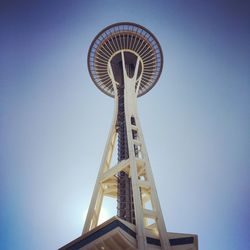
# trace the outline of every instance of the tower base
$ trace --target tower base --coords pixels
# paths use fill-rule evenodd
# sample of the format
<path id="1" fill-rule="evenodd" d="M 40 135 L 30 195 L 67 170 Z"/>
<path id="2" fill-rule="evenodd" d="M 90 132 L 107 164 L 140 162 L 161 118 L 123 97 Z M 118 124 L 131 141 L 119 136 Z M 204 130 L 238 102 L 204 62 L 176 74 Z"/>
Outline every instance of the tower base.
<path id="1" fill-rule="evenodd" d="M 64 246 L 58 250 L 123 250 L 137 250 L 137 246 L 135 229 L 134 225 L 123 220 L 117 217 L 112 217 L 112 218 L 98 226 L 92 230 L 76 239 Z M 193 234 L 171 233 L 168 232 L 168 237 L 173 250 L 198 250 L 198 236 Z M 150 232 L 152 230 L 147 230 L 147 238 L 148 250 L 161 250 L 160 241 L 154 233 Z"/>

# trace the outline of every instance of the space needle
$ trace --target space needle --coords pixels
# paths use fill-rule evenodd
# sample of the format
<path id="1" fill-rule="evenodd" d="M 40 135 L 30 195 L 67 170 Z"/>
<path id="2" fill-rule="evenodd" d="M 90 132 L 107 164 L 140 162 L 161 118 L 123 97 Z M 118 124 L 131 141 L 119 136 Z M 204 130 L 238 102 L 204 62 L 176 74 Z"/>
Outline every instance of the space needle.
<path id="1" fill-rule="evenodd" d="M 157 39 L 148 29 L 135 23 L 121 22 L 106 27 L 96 36 L 90 46 L 88 54 L 88 70 L 95 85 L 104 93 L 114 99 L 114 111 L 112 123 L 104 151 L 92 197 L 81 236 L 60 249 L 117 250 L 127 249 L 152 250 L 156 249 L 169 250 L 186 250 L 190 249 L 197 250 L 197 235 L 172 233 L 167 232 L 157 192 L 137 110 L 137 98 L 145 94 L 155 86 L 161 74 L 163 65 L 163 55 L 161 47 Z M 101 207 L 105 196 L 113 198 L 117 201 L 117 215 L 101 224 L 99 222 Z M 111 165 L 112 155 L 117 151 L 117 163 L 113 166 Z"/>

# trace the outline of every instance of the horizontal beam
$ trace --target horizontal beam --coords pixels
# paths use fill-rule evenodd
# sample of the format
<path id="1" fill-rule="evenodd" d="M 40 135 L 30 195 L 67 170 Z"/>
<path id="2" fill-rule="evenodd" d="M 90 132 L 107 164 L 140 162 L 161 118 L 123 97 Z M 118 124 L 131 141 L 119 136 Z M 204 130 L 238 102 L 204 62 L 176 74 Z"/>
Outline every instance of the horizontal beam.
<path id="1" fill-rule="evenodd" d="M 157 219 L 156 218 L 156 212 L 152 210 L 147 209 L 143 209 L 144 216 L 147 218 Z"/>
<path id="2" fill-rule="evenodd" d="M 148 189 L 150 189 L 151 185 L 150 187 L 150 182 L 148 181 L 142 180 L 138 180 L 138 185 L 143 188 Z"/>

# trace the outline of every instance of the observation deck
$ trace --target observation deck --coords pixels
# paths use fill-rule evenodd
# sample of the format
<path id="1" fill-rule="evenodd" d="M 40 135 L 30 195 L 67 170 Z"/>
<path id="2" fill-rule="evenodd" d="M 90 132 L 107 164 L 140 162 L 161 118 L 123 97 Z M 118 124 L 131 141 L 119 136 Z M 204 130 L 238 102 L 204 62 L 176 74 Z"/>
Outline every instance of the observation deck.
<path id="1" fill-rule="evenodd" d="M 113 85 L 108 68 L 109 62 L 112 67 L 115 78 L 119 81 L 119 77 L 121 77 L 121 72 L 119 71 L 121 59 L 121 52 L 124 52 L 126 62 L 130 65 L 130 70 L 135 68 L 136 58 L 139 58 L 140 62 L 139 70 L 140 78 L 140 83 L 138 92 L 138 96 L 142 96 L 146 93 L 155 85 L 159 78 L 163 67 L 163 57 L 162 50 L 158 41 L 154 35 L 147 29 L 140 25 L 128 22 L 123 22 L 119 23 L 116 23 L 105 28 L 95 37 L 90 47 L 88 54 L 88 67 L 91 78 L 97 87 L 103 92 L 109 96 L 114 97 L 115 93 Z"/>

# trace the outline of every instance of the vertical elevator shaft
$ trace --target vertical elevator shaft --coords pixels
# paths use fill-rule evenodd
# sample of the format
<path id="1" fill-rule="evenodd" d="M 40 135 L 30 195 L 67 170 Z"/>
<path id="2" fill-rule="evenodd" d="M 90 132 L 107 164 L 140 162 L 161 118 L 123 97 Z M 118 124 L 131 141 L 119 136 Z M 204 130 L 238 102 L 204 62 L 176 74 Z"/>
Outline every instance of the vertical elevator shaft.
<path id="1" fill-rule="evenodd" d="M 118 185 L 117 206 L 117 211 L 118 217 L 131 223 L 135 224 L 134 204 L 133 201 L 132 187 L 131 180 L 126 172 L 122 171 L 118 173 L 118 180 L 117 187 Z M 120 72 L 118 91 L 118 110 L 117 121 L 118 143 L 118 162 L 125 160 L 129 158 L 128 144 L 126 124 L 125 104 L 124 101 L 124 79 L 123 75 L 122 62 L 119 62 L 119 74 Z M 135 65 L 127 64 L 126 65 L 127 74 L 131 77 L 133 66 Z"/>

